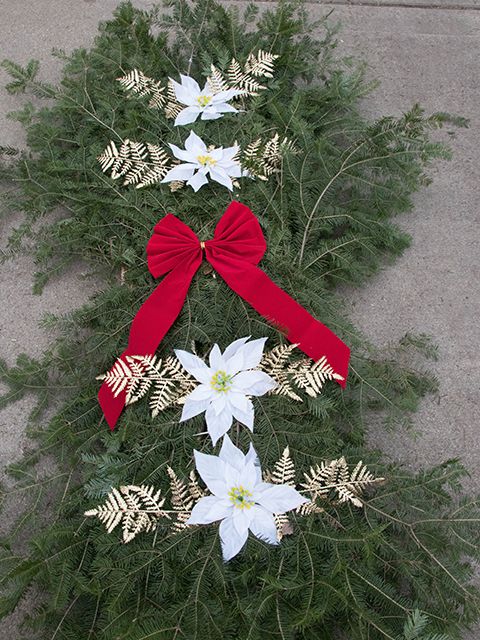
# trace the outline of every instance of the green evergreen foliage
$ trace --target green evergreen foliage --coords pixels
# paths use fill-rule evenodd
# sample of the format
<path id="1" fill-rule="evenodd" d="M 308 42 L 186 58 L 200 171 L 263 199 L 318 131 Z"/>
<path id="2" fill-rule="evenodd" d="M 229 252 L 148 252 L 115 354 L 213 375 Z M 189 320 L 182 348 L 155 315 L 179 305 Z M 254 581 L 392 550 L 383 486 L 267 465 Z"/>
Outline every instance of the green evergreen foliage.
<path id="1" fill-rule="evenodd" d="M 45 322 L 57 332 L 57 340 L 39 362 L 21 355 L 16 368 L 1 367 L 1 377 L 9 388 L 3 404 L 38 391 L 39 403 L 32 418 L 33 451 L 10 469 L 14 482 L 4 499 L 32 496 L 31 504 L 3 543 L 0 612 L 8 615 L 33 583 L 43 593 L 30 624 L 42 637 L 59 640 L 261 639 L 438 640 L 457 638 L 478 614 L 478 593 L 469 583 L 473 570 L 468 558 L 478 557 L 478 504 L 462 495 L 461 482 L 466 473 L 456 460 L 416 474 L 382 462 L 378 453 L 367 451 L 363 438 L 374 411 L 392 427 L 404 425 L 423 394 L 435 388 L 435 381 L 416 363 L 410 367 L 395 363 L 416 350 L 435 353 L 424 336 L 408 336 L 389 353 L 379 354 L 348 321 L 334 290 L 339 284 L 360 284 L 410 242 L 391 217 L 411 209 L 411 194 L 428 181 L 424 171 L 433 160 L 450 156 L 446 147 L 429 139 L 431 128 L 465 123 L 444 113 L 426 116 L 417 105 L 402 117 L 366 122 L 358 112 L 358 101 L 369 89 L 360 66 L 334 59 L 336 29 L 325 19 L 315 25 L 301 7 L 287 2 L 266 12 L 251 4 L 243 16 L 210 0 L 174 1 L 168 14 L 141 12 L 125 2 L 103 26 L 92 48 L 68 55 L 59 88 L 36 81 L 37 65 L 4 64 L 13 77 L 8 90 L 49 98 L 48 105 L 39 109 L 27 104 L 16 116 L 27 128 L 29 150 L 4 160 L 3 177 L 15 186 L 4 199 L 4 212 L 24 210 L 27 221 L 12 235 L 11 251 L 20 250 L 23 241 L 34 242 L 37 262 L 36 290 L 76 258 L 85 259 L 104 284 L 83 308 Z M 231 198 L 227 190 L 213 182 L 195 194 L 188 187 L 173 193 L 163 184 L 142 189 L 125 188 L 102 173 L 96 158 L 110 140 L 132 139 L 161 145 L 184 142 L 188 131 L 147 106 L 148 98 L 127 97 L 116 79 L 135 67 L 159 81 L 188 70 L 199 79 L 213 63 L 223 70 L 234 56 L 241 61 L 260 48 L 280 55 L 268 89 L 252 99 L 246 113 L 192 126 L 210 144 L 248 143 L 262 135 L 277 133 L 294 140 L 301 153 L 286 155 L 281 171 L 267 182 L 243 180 L 237 198 L 249 205 L 261 222 L 269 246 L 261 267 L 282 287 L 352 346 L 352 367 L 346 391 L 329 383 L 320 397 L 299 405 L 279 396 L 258 399 L 253 441 L 265 468 L 271 467 L 288 444 L 298 473 L 321 461 L 345 455 L 352 465 L 361 459 L 387 481 L 371 493 L 363 510 L 347 505 L 326 508 L 339 524 L 320 514 L 296 519 L 293 533 L 277 549 L 251 537 L 244 552 L 227 565 L 222 564 L 217 526 L 188 529 L 174 536 L 162 527 L 125 545 L 82 513 L 119 484 L 154 484 L 168 496 L 167 465 L 185 478 L 192 467 L 192 449 L 211 451 L 211 442 L 195 435 L 205 429 L 201 417 L 179 426 L 177 408 L 165 411 L 152 421 L 145 402 L 128 408 L 111 434 L 96 403 L 97 375 L 108 369 L 126 345 L 128 329 L 136 311 L 156 285 L 146 268 L 145 246 L 155 223 L 168 211 L 176 214 L 207 240 Z M 240 335 L 268 336 L 271 348 L 283 338 L 206 268 L 195 276 L 185 307 L 159 349 L 162 356 L 194 344 L 200 354 L 216 342 L 223 348 Z M 37 463 L 47 458 L 55 461 L 54 469 L 45 473 Z M 245 448 L 251 435 L 242 428 L 236 439 Z M 27 551 L 16 548 L 19 534 L 30 539 Z M 56 399 L 53 417 L 45 418 L 44 408 Z"/>

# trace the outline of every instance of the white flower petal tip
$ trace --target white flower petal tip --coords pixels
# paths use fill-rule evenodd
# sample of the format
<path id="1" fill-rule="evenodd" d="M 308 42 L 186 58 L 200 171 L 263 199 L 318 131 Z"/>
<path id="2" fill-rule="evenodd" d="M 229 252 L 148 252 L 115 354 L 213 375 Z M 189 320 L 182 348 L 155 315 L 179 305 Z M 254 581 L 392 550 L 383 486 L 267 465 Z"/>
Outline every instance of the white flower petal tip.
<path id="1" fill-rule="evenodd" d="M 292 487 L 288 485 L 271 484 L 263 482 L 259 459 L 252 445 L 246 455 L 234 445 L 229 436 L 225 434 L 219 456 L 213 456 L 194 451 L 197 471 L 214 495 L 200 498 L 186 524 L 207 524 L 220 520 L 220 535 L 223 559 L 227 562 L 237 555 L 243 548 L 247 540 L 249 531 L 260 540 L 275 546 L 279 544 L 274 514 L 280 514 L 293 509 L 307 501 Z"/>
<path id="2" fill-rule="evenodd" d="M 239 162 L 235 157 L 239 150 L 237 146 L 225 148 L 209 148 L 198 135 L 191 131 L 185 142 L 185 149 L 181 149 L 174 144 L 170 144 L 173 155 L 182 162 L 169 170 L 162 180 L 162 184 L 178 180 L 185 181 L 196 192 L 204 185 L 209 182 L 209 178 L 233 191 L 233 183 L 232 178 L 237 178 L 242 176 L 244 172 Z M 191 123 L 195 121 L 200 112 L 195 106 L 184 108 L 178 115 L 175 124 Z"/>
<path id="3" fill-rule="evenodd" d="M 175 126 L 180 126 L 190 124 L 196 121 L 199 116 L 204 120 L 214 120 L 223 117 L 223 113 L 236 113 L 237 109 L 228 103 L 237 96 L 242 94 L 243 92 L 235 90 L 230 90 L 218 92 L 214 91 L 208 82 L 207 82 L 202 90 L 198 84 L 193 78 L 185 75 L 181 75 L 181 84 L 170 78 L 174 90 L 177 101 L 186 107 L 177 116 L 175 122 Z"/>
<path id="4" fill-rule="evenodd" d="M 208 365 L 197 356 L 182 350 L 175 350 L 177 357 L 182 365 L 200 384 L 186 397 L 181 418 L 181 423 L 204 412 L 208 432 L 214 445 L 231 427 L 234 418 L 252 431 L 254 427 L 254 407 L 249 396 L 261 396 L 270 391 L 275 385 L 274 380 L 264 372 L 256 369 L 262 358 L 266 338 L 249 341 L 249 336 L 234 341 L 222 353 L 218 345 L 214 345 L 210 353 Z"/>

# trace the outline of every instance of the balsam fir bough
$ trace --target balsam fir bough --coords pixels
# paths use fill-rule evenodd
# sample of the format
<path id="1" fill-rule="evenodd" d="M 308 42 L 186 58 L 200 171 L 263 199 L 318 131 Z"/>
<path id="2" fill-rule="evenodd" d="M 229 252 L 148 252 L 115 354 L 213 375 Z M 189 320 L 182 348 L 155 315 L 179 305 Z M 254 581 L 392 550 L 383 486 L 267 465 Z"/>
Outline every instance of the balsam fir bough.
<path id="1" fill-rule="evenodd" d="M 358 112 L 358 101 L 368 90 L 361 68 L 334 59 L 335 30 L 326 19 L 314 24 L 302 7 L 288 3 L 261 13 L 251 4 L 242 17 L 210 0 L 197 0 L 193 5 L 177 0 L 165 16 L 159 8 L 147 13 L 121 4 L 113 20 L 103 25 L 92 49 L 66 56 L 63 80 L 57 88 L 36 80 L 38 64 L 3 63 L 12 76 L 10 93 L 28 92 L 51 101 L 40 110 L 27 103 L 15 116 L 27 128 L 29 151 L 4 148 L 3 178 L 14 186 L 4 198 L 4 212 L 24 210 L 26 221 L 10 238 L 11 253 L 33 244 L 39 269 L 35 279 L 36 291 L 74 258 L 87 259 L 104 284 L 87 305 L 62 318 L 47 318 L 59 337 L 39 362 L 20 355 L 16 368 L 2 367 L 2 378 L 9 388 L 1 403 L 13 402 L 35 388 L 40 399 L 32 417 L 33 452 L 10 469 L 14 483 L 5 496 L 7 503 L 30 493 L 35 497 L 3 543 L 1 614 L 7 615 L 34 584 L 43 594 L 29 623 L 41 638 L 164 639 L 241 639 L 442 640 L 462 637 L 462 631 L 478 617 L 478 591 L 471 585 L 472 561 L 478 557 L 478 504 L 460 491 L 464 470 L 455 460 L 415 474 L 382 462 L 379 453 L 367 450 L 364 439 L 370 416 L 380 413 L 390 428 L 406 425 L 421 396 L 436 386 L 415 357 L 411 367 L 395 364 L 411 353 L 432 351 L 423 336 L 407 336 L 386 354 L 377 353 L 348 321 L 333 288 L 344 282 L 357 285 L 408 245 L 408 238 L 390 218 L 411 208 L 411 194 L 426 182 L 425 169 L 433 160 L 450 155 L 444 145 L 428 140 L 432 128 L 464 123 L 443 113 L 426 116 L 418 106 L 401 117 L 366 122 Z M 97 404 L 98 374 L 109 370 L 126 344 L 128 328 L 139 306 L 157 285 L 146 269 L 144 248 L 156 222 L 169 211 L 208 239 L 231 198 L 230 192 L 212 180 L 197 193 L 159 183 L 165 172 L 151 173 L 142 189 L 111 179 L 96 160 L 113 141 L 117 150 L 128 140 L 140 141 L 149 152 L 184 143 L 186 130 L 173 123 L 183 105 L 166 114 L 163 109 L 173 96 L 167 80 L 187 73 L 200 83 L 214 76 L 220 90 L 234 66 L 240 74 L 247 71 L 262 51 L 274 59 L 274 72 L 258 81 L 262 89 L 238 100 L 239 111 L 208 122 L 199 117 L 190 126 L 208 146 L 249 148 L 258 140 L 288 140 L 273 170 L 233 185 L 233 197 L 247 203 L 261 223 L 268 247 L 260 267 L 280 286 L 353 347 L 347 389 L 330 382 L 311 394 L 291 389 L 292 376 L 284 378 L 285 392 L 255 398 L 255 431 L 234 428 L 229 435 L 243 452 L 252 440 L 270 482 L 289 485 L 296 470 L 300 490 L 309 490 L 317 508 L 302 506 L 275 520 L 282 542 L 276 547 L 250 535 L 245 547 L 226 565 L 221 558 L 218 525 L 184 526 L 193 503 L 205 495 L 194 476 L 192 450 L 215 454 L 201 415 L 179 425 L 181 409 L 174 404 L 150 417 L 147 402 L 136 402 L 123 413 L 116 430 L 110 433 Z M 215 342 L 223 349 L 239 336 L 268 337 L 269 354 L 289 350 L 281 334 L 238 297 L 205 262 L 195 275 L 184 309 L 163 340 L 156 357 L 166 362 L 176 348 L 205 354 Z M 145 530 L 134 535 L 136 520 L 128 523 L 126 545 L 115 529 L 109 534 L 97 518 L 89 517 L 113 490 L 132 496 L 131 509 L 175 510 L 176 535 L 154 515 L 139 520 Z M 36 463 L 54 457 L 54 471 L 40 471 Z M 57 403 L 53 417 L 45 419 L 45 410 L 54 399 Z M 365 479 L 363 494 L 345 494 Z M 31 540 L 27 551 L 18 549 L 18 538 Z M 129 92 L 131 82 L 144 83 L 144 89 Z M 50 215 L 61 206 L 65 216 Z M 372 478 L 385 478 L 370 488 Z"/>

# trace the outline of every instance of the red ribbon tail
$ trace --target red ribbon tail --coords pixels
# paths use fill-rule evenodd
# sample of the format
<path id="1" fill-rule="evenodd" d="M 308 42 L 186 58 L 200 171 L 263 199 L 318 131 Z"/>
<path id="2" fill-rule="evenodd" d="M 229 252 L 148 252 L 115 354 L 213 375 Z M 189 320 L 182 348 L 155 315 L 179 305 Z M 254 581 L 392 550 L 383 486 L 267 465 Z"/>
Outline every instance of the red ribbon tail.
<path id="1" fill-rule="evenodd" d="M 325 357 L 328 363 L 342 379 L 335 379 L 345 389 L 350 355 L 350 349 L 335 333 L 316 319 L 304 308 L 273 282 L 260 268 L 253 264 L 231 258 L 226 259 L 220 254 L 209 256 L 210 262 L 230 287 L 264 317 L 282 331 L 290 342 L 296 343 L 303 352 L 315 361 Z"/>
<path id="2" fill-rule="evenodd" d="M 168 273 L 140 308 L 135 317 L 130 330 L 128 346 L 120 358 L 125 362 L 124 357 L 128 355 L 153 355 L 183 307 L 191 281 L 201 261 L 201 252 L 195 255 L 191 256 L 190 260 Z M 125 405 L 126 395 L 124 390 L 115 397 L 109 385 L 105 381 L 98 392 L 98 400 L 109 426 L 113 430 Z"/>
<path id="3" fill-rule="evenodd" d="M 114 430 L 116 424 L 122 412 L 125 405 L 125 392 L 121 392 L 116 398 L 112 393 L 108 385 L 104 382 L 100 388 L 98 395 L 98 400 L 107 422 L 111 430 Z"/>

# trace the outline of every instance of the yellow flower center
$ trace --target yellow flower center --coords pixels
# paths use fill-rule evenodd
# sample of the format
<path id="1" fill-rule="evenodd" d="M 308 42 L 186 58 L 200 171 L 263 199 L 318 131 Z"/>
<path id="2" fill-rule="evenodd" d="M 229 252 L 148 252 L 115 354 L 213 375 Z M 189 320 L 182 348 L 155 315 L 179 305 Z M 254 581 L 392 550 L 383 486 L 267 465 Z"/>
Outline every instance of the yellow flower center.
<path id="1" fill-rule="evenodd" d="M 249 509 L 255 504 L 253 500 L 249 499 L 254 495 L 242 486 L 240 486 L 231 488 L 228 494 L 230 500 L 236 508 L 243 509 Z"/>
<path id="2" fill-rule="evenodd" d="M 200 106 L 203 107 L 207 106 L 210 102 L 211 102 L 212 98 L 211 96 L 201 95 L 197 97 L 197 101 Z"/>
<path id="3" fill-rule="evenodd" d="M 197 155 L 197 160 L 201 165 L 206 166 L 213 166 L 215 165 L 217 161 L 209 155 L 199 155 L 198 157 Z"/>
<path id="4" fill-rule="evenodd" d="M 232 376 L 228 374 L 222 370 L 218 370 L 212 377 L 210 383 L 213 390 L 220 392 L 227 392 L 232 386 Z"/>

